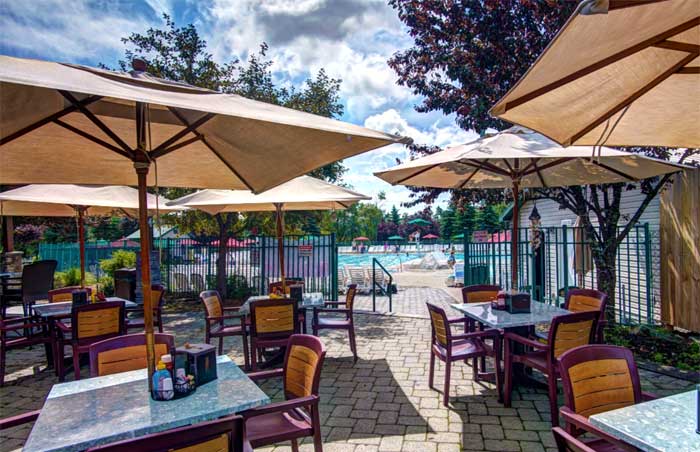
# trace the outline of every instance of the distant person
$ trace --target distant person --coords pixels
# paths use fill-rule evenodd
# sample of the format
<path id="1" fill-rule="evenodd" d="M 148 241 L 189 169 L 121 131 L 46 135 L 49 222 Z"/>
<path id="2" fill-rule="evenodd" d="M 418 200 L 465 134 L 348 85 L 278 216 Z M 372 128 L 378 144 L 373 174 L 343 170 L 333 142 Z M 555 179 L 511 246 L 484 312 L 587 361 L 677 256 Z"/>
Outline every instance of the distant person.
<path id="1" fill-rule="evenodd" d="M 387 253 L 388 249 L 388 245 L 387 242 L 384 242 L 383 249 L 384 253 Z"/>
<path id="2" fill-rule="evenodd" d="M 450 268 L 450 269 L 454 268 L 456 261 L 454 247 L 450 252 L 450 254 L 448 258 L 447 263 Z"/>

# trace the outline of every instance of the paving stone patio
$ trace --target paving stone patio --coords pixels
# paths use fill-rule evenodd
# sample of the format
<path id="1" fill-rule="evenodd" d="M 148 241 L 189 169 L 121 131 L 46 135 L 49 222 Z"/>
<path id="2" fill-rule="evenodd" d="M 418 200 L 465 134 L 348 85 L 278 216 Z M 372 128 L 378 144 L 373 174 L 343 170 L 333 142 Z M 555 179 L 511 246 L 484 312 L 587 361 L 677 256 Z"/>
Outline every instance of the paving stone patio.
<path id="1" fill-rule="evenodd" d="M 520 388 L 514 396 L 513 408 L 506 409 L 498 402 L 493 384 L 472 382 L 471 368 L 461 363 L 454 366 L 450 409 L 441 404 L 441 394 L 427 385 L 429 326 L 421 304 L 428 300 L 442 304 L 450 302 L 450 296 L 438 289 L 406 289 L 395 302 L 396 310 L 405 313 L 394 315 L 356 314 L 356 319 L 360 360 L 354 365 L 345 336 L 339 332 L 323 332 L 322 337 L 328 348 L 321 384 L 324 451 L 396 451 L 443 452 L 464 450 L 515 451 L 555 450 L 550 430 L 547 396 L 543 391 Z M 9 352 L 7 383 L 0 391 L 0 418 L 39 408 L 55 379 L 51 371 L 43 371 L 43 350 L 36 348 L 26 351 Z M 178 343 L 202 341 L 203 336 L 202 313 L 194 302 L 192 311 L 169 313 L 164 316 L 167 332 L 175 332 Z M 642 371 L 644 389 L 663 396 L 691 388 L 692 383 Z M 30 425 L 4 431 L 0 436 L 0 451 L 19 450 L 29 431 Z M 238 363 L 243 363 L 239 339 L 227 339 L 225 345 L 229 355 Z M 263 384 L 264 390 L 274 398 L 281 398 L 279 381 Z M 264 450 L 284 451 L 291 450 L 288 443 Z M 443 380 L 442 366 L 437 366 L 436 383 Z M 306 441 L 300 449 L 311 451 L 313 446 Z M 87 375 L 87 367 L 82 368 L 83 375 Z"/>

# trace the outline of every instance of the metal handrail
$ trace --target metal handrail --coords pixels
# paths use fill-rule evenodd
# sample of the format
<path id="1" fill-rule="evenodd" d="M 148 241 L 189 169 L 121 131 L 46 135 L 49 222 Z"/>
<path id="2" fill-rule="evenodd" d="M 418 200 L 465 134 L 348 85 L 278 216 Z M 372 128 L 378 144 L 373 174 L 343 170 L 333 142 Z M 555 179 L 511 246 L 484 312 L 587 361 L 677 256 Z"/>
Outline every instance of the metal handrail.
<path id="1" fill-rule="evenodd" d="M 387 295 L 389 302 L 389 312 L 393 312 L 392 305 L 392 299 L 393 277 L 389 271 L 376 259 L 378 258 L 373 258 L 372 265 L 372 276 L 371 280 L 372 296 L 373 311 L 376 311 L 376 296 L 377 288 L 380 290 L 382 295 Z M 376 277 L 377 265 L 380 267 L 381 271 L 389 277 L 389 281 L 386 287 L 382 287 L 381 284 L 377 284 Z"/>

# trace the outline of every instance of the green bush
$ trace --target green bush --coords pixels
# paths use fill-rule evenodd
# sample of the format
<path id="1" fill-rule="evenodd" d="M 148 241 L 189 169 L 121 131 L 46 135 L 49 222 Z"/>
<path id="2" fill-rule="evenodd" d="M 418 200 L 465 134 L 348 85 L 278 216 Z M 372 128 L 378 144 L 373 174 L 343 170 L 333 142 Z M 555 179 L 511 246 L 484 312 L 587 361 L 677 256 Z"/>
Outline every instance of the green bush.
<path id="1" fill-rule="evenodd" d="M 97 281 L 98 285 L 98 290 L 102 292 L 107 296 L 114 296 L 114 281 L 113 277 L 107 276 L 103 276 Z"/>
<path id="2" fill-rule="evenodd" d="M 63 287 L 72 286 L 76 286 L 80 285 L 81 281 L 81 277 L 80 268 L 74 267 L 62 272 L 56 272 L 54 278 L 55 287 L 59 288 Z M 95 275 L 89 272 L 86 272 L 85 277 L 85 281 L 86 285 L 92 285 L 96 283 L 96 279 Z"/>
<path id="3" fill-rule="evenodd" d="M 242 300 L 252 294 L 252 289 L 248 284 L 246 278 L 240 275 L 232 275 L 227 277 L 227 298 L 237 300 Z M 216 275 L 208 275 L 206 279 L 207 288 L 217 288 Z"/>
<path id="4" fill-rule="evenodd" d="M 124 250 L 115 250 L 113 253 L 111 258 L 102 260 L 100 262 L 100 267 L 103 272 L 113 278 L 116 270 L 123 268 L 134 268 L 136 264 L 136 256 L 135 252 Z"/>

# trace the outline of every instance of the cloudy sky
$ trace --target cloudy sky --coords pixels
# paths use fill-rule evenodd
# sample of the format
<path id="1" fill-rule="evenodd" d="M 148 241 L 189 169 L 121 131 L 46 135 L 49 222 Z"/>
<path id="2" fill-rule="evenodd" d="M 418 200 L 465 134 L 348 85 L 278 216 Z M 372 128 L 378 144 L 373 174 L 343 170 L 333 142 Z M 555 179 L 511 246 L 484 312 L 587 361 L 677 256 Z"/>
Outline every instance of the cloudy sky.
<path id="1" fill-rule="evenodd" d="M 222 62 L 236 57 L 243 59 L 258 50 L 261 42 L 269 44 L 269 56 L 275 62 L 274 73 L 279 83 L 297 84 L 324 67 L 331 77 L 343 79 L 341 97 L 346 109 L 343 120 L 394 133 L 410 136 L 418 143 L 444 145 L 468 141 L 476 135 L 457 128 L 452 117 L 436 114 L 415 113 L 413 106 L 421 100 L 408 89 L 396 84 L 396 76 L 386 63 L 392 53 L 411 46 L 411 40 L 395 12 L 384 0 L 146 0 L 141 2 L 122 0 L 83 1 L 34 0 L 0 2 L 0 53 L 11 55 L 93 65 L 104 63 L 113 67 L 124 52 L 120 38 L 134 32 L 143 32 L 150 26 L 162 26 L 161 13 L 169 13 L 179 26 L 193 22 L 207 41 L 215 59 Z M 401 187 L 392 187 L 373 176 L 371 172 L 394 166 L 396 159 L 407 160 L 407 151 L 403 146 L 395 145 L 345 160 L 349 170 L 344 180 L 359 191 L 372 196 L 383 190 L 387 196 L 384 209 L 408 200 L 408 191 Z"/>

